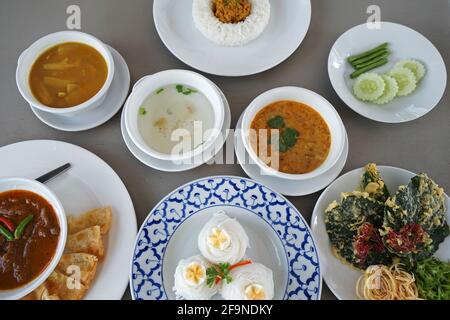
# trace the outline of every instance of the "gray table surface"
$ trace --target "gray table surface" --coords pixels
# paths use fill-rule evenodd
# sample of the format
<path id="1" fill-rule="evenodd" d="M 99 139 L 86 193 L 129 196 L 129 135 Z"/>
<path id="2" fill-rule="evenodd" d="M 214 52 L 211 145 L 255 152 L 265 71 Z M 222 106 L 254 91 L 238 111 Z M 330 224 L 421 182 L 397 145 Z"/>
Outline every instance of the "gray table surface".
<path id="1" fill-rule="evenodd" d="M 93 34 L 121 52 L 128 64 L 133 82 L 143 76 L 166 69 L 179 68 L 190 69 L 170 53 L 161 42 L 153 24 L 152 0 L 38 0 L 0 0 L 0 146 L 25 140 L 40 139 L 54 139 L 76 144 L 93 152 L 105 160 L 119 175 L 126 185 L 134 203 L 139 225 L 158 201 L 176 187 L 199 177 L 214 175 L 229 175 L 246 176 L 239 165 L 205 165 L 188 172 L 171 174 L 159 172 L 147 167 L 134 158 L 122 141 L 119 114 L 102 126 L 85 132 L 67 133 L 54 130 L 38 120 L 18 92 L 15 82 L 15 71 L 18 55 L 34 41 L 46 34 L 66 29 L 66 7 L 71 4 L 79 4 L 82 11 L 82 31 Z M 326 97 L 335 107 L 344 121 L 349 135 L 350 153 L 344 172 L 360 167 L 370 162 L 401 167 L 417 172 L 426 171 L 446 189 L 450 191 L 450 129 L 450 92 L 446 92 L 440 104 L 429 114 L 414 122 L 393 125 L 377 123 L 360 116 L 347 107 L 336 95 L 328 78 L 326 64 L 330 48 L 338 37 L 350 28 L 367 20 L 366 9 L 371 3 L 381 6 L 383 20 L 404 24 L 420 32 L 432 41 L 441 53 L 449 67 L 450 47 L 450 0 L 312 0 L 312 22 L 306 38 L 299 49 L 284 63 L 262 74 L 240 78 L 207 76 L 221 87 L 231 104 L 233 128 L 244 109 L 257 95 L 271 88 L 287 85 L 295 85 L 311 89 Z M 290 198 L 308 221 L 320 192 L 309 196 Z M 322 299 L 336 299 L 326 287 Z M 123 299 L 129 299 L 131 294 L 127 290 Z"/>

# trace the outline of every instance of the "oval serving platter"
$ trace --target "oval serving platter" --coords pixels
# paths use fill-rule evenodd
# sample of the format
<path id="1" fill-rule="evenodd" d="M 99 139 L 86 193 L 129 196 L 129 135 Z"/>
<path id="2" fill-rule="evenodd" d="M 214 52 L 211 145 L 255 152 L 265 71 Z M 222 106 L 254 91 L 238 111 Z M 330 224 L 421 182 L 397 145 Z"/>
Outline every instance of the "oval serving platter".
<path id="1" fill-rule="evenodd" d="M 262 263 L 273 270 L 276 300 L 320 300 L 322 285 L 322 275 L 315 243 L 308 225 L 297 209 L 281 195 L 252 180 L 239 177 L 218 176 L 199 179 L 180 187 L 164 198 L 150 213 L 143 224 L 137 237 L 131 265 L 130 286 L 133 299 L 140 300 L 158 300 L 175 299 L 173 287 L 175 268 L 180 260 L 198 253 L 197 236 L 204 224 L 211 218 L 213 213 L 223 209 L 230 217 L 235 218 L 242 224 L 250 239 L 250 247 L 247 251 L 248 258 Z"/>

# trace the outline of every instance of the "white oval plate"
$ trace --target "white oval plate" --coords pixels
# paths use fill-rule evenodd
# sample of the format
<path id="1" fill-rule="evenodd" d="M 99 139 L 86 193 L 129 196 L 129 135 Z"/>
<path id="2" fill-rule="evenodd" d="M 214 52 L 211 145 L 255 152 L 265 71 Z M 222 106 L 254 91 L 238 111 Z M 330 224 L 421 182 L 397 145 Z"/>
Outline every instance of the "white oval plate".
<path id="1" fill-rule="evenodd" d="M 139 300 L 158 300 L 175 299 L 173 288 L 175 270 L 179 260 L 198 254 L 197 239 L 200 230 L 216 211 L 223 210 L 231 217 L 236 218 L 242 225 L 248 234 L 251 246 L 247 251 L 247 256 L 256 262 L 262 263 L 273 271 L 275 287 L 275 300 L 287 299 L 292 300 L 315 300 L 321 297 L 321 272 L 317 252 L 308 226 L 298 210 L 285 198 L 261 184 L 245 178 L 237 177 L 218 176 L 199 179 L 178 188 L 163 199 L 150 213 L 140 229 L 136 242 L 130 273 L 130 287 L 133 298 Z"/>
<path id="2" fill-rule="evenodd" d="M 240 47 L 223 47 L 215 44 L 204 37 L 194 24 L 192 16 L 192 1 L 166 0 L 154 0 L 153 15 L 156 28 L 161 39 L 168 49 L 179 59 L 195 69 L 212 74 L 224 76 L 244 76 L 263 72 L 276 66 L 292 55 L 300 45 L 306 35 L 311 19 L 311 5 L 310 0 L 278 1 L 271 1 L 271 17 L 268 25 L 260 37 L 244 46 Z"/>
<path id="3" fill-rule="evenodd" d="M 55 129 L 70 132 L 75 132 L 88 130 L 99 126 L 105 123 L 113 117 L 121 108 L 128 94 L 130 85 L 130 73 L 127 65 L 123 57 L 113 48 L 108 46 L 114 59 L 115 67 L 115 74 L 109 90 L 102 105 L 92 110 L 87 110 L 79 114 L 72 116 L 64 116 L 52 114 L 38 109 L 31 106 L 33 112 L 42 122 Z"/>
<path id="4" fill-rule="evenodd" d="M 241 135 L 238 131 L 235 135 L 235 150 L 236 156 L 240 165 L 244 171 L 249 177 L 266 185 L 286 196 L 302 196 L 312 194 L 323 189 L 336 179 L 342 171 L 348 158 L 349 148 L 347 133 L 345 131 L 345 143 L 342 154 L 333 167 L 318 177 L 303 181 L 288 180 L 265 174 L 263 174 L 259 166 L 251 161 L 248 153 L 245 148 Z M 237 124 L 237 128 L 241 128 L 242 115 Z"/>
<path id="5" fill-rule="evenodd" d="M 339 178 L 334 182 L 322 193 L 315 206 L 311 220 L 311 227 L 313 236 L 317 243 L 324 279 L 330 289 L 338 299 L 345 300 L 353 300 L 358 299 L 355 289 L 357 280 L 361 276 L 361 272 L 342 263 L 332 252 L 328 235 L 325 228 L 324 219 L 324 212 L 330 203 L 341 198 L 341 193 L 356 190 L 359 184 L 361 176 L 363 172 L 363 167 L 347 173 Z M 397 190 L 398 186 L 407 184 L 415 174 L 409 171 L 398 168 L 386 166 L 379 166 L 378 168 L 387 186 L 392 193 Z M 444 261 L 450 261 L 450 237 L 446 237 L 448 238 L 440 245 L 440 249 L 436 252 L 435 256 Z M 447 210 L 446 215 L 447 221 L 450 221 L 450 199 L 446 194 L 446 204 Z"/>
<path id="6" fill-rule="evenodd" d="M 167 172 L 179 172 L 191 170 L 211 160 L 220 150 L 220 149 L 226 141 L 228 136 L 231 123 L 231 113 L 229 104 L 223 92 L 217 87 L 217 89 L 220 93 L 224 102 L 224 120 L 221 132 L 221 138 L 218 138 L 211 148 L 204 151 L 203 156 L 203 163 L 194 162 L 190 164 L 178 163 L 170 161 L 158 159 L 151 156 L 144 152 L 134 144 L 126 129 L 125 120 L 125 110 L 127 102 L 125 103 L 125 107 L 121 119 L 121 128 L 122 136 L 127 147 L 132 154 L 140 161 L 146 165 L 157 170 Z"/>
<path id="7" fill-rule="evenodd" d="M 89 300 L 121 300 L 128 283 L 129 261 L 132 255 L 137 226 L 134 208 L 127 190 L 119 177 L 102 159 L 90 152 L 80 147 L 63 142 L 46 140 L 37 140 L 17 143 L 0 148 L 0 177 L 14 176 L 28 178 L 36 178 L 68 162 L 72 164 L 71 168 L 60 176 L 48 182 L 47 186 L 58 196 L 68 215 L 77 215 L 97 207 L 111 205 L 113 209 L 113 216 L 112 225 L 105 244 L 106 253 L 104 260 L 99 265 L 94 281 L 85 298 Z"/>
<path id="8" fill-rule="evenodd" d="M 356 112 L 367 118 L 380 122 L 391 123 L 400 123 L 414 120 L 423 116 L 432 110 L 440 101 L 445 91 L 447 78 L 447 73 L 445 63 L 439 52 L 429 40 L 419 33 L 405 26 L 389 22 L 382 22 L 380 29 L 370 30 L 365 23 L 354 27 L 343 34 L 336 42 L 331 50 L 328 61 L 328 71 L 331 82 L 336 92 L 343 101 Z M 425 65 L 427 72 L 414 93 L 406 97 L 399 97 L 384 106 L 360 101 L 353 94 L 353 86 L 354 80 L 350 79 L 350 74 L 355 70 L 346 60 L 349 56 L 366 51 L 384 42 L 388 42 L 391 53 L 388 64 L 370 72 L 384 73 L 393 67 L 395 63 L 402 59 L 416 59 Z"/>

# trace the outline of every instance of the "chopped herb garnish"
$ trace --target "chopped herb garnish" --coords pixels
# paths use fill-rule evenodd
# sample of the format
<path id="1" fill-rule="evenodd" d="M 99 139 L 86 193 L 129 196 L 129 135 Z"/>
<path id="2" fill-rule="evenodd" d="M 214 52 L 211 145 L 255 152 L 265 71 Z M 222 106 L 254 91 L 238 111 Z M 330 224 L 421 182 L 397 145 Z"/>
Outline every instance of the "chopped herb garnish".
<path id="1" fill-rule="evenodd" d="M 288 151 L 289 148 L 287 146 L 283 141 L 284 140 L 280 138 L 279 143 L 279 152 L 283 152 L 283 153 Z"/>
<path id="2" fill-rule="evenodd" d="M 212 288 L 216 283 L 216 279 L 219 277 L 219 273 L 215 267 L 211 267 L 206 270 L 207 279 L 207 283 L 208 287 Z"/>
<path id="3" fill-rule="evenodd" d="M 294 147 L 297 142 L 299 136 L 299 132 L 295 129 L 287 127 L 284 120 L 282 116 L 276 116 L 267 122 L 270 128 L 279 130 L 279 135 L 276 135 L 276 137 L 269 137 L 268 143 L 271 144 L 274 138 L 278 139 L 279 148 L 279 152 L 287 152 L 290 148 Z"/>
<path id="4" fill-rule="evenodd" d="M 165 89 L 163 88 L 158 89 L 155 93 L 158 94 L 162 93 Z"/>
<path id="5" fill-rule="evenodd" d="M 224 279 L 227 284 L 231 283 L 232 279 L 231 275 L 230 274 L 230 269 L 231 265 L 228 263 L 221 263 L 220 265 L 214 266 L 211 267 L 206 270 L 207 280 L 207 284 L 210 288 L 217 284 Z"/>
<path id="6" fill-rule="evenodd" d="M 282 131 L 281 138 L 284 142 L 288 148 L 292 148 L 296 144 L 299 134 L 297 130 L 292 128 L 286 128 L 283 132 Z"/>
<path id="7" fill-rule="evenodd" d="M 275 116 L 275 117 L 269 120 L 268 123 L 269 127 L 273 129 L 280 129 L 285 127 L 285 123 L 283 118 L 280 116 Z"/>
<path id="8" fill-rule="evenodd" d="M 142 116 L 146 115 L 147 112 L 145 108 L 144 107 L 140 107 L 139 110 L 139 115 L 143 115 Z"/>
<path id="9" fill-rule="evenodd" d="M 194 89 L 190 88 L 184 86 L 179 84 L 180 85 L 176 85 L 176 88 L 177 92 L 185 95 L 189 95 L 193 93 L 197 93 L 198 91 Z"/>
<path id="10" fill-rule="evenodd" d="M 231 271 L 237 268 L 247 265 L 251 264 L 253 262 L 250 260 L 244 260 L 233 265 L 229 263 L 222 263 L 211 267 L 206 270 L 207 280 L 207 285 L 211 288 L 216 285 L 223 281 L 227 284 L 232 283 L 233 279 L 231 275 Z"/>

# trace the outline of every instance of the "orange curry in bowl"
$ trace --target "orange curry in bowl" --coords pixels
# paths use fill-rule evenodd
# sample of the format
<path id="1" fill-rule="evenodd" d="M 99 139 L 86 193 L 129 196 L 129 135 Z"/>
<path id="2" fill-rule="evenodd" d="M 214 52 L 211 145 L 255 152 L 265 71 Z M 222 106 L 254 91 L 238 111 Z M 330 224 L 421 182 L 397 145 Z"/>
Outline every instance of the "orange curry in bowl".
<path id="1" fill-rule="evenodd" d="M 272 167 L 273 157 L 278 157 L 278 171 L 289 174 L 304 174 L 312 172 L 322 165 L 328 157 L 331 146 L 331 135 L 330 130 L 327 124 L 320 114 L 313 108 L 305 104 L 296 101 L 285 100 L 272 103 L 261 110 L 257 113 L 251 124 L 251 128 L 255 134 L 250 139 L 251 146 L 261 160 Z M 261 130 L 266 130 L 267 135 L 261 135 Z"/>
<path id="2" fill-rule="evenodd" d="M 0 193 L 0 290 L 12 290 L 20 287 L 32 281 L 42 273 L 51 261 L 55 255 L 59 239 L 60 229 L 59 222 L 55 210 L 49 202 L 39 195 L 29 191 L 19 190 L 13 190 Z"/>

